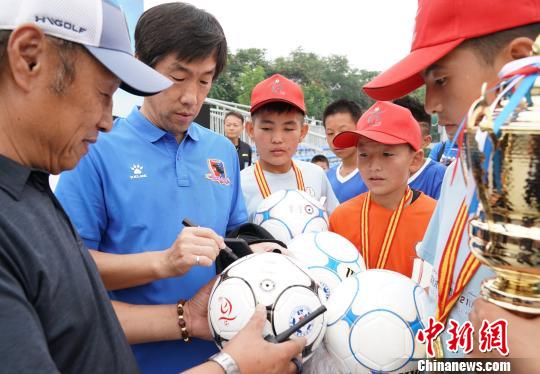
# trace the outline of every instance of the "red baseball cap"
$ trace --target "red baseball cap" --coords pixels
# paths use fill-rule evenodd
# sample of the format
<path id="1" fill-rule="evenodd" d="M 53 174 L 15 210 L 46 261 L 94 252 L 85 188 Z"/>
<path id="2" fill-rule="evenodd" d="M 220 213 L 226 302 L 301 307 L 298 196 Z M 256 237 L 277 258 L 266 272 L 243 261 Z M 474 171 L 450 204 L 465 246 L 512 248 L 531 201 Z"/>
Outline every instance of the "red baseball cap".
<path id="1" fill-rule="evenodd" d="M 410 144 L 415 151 L 421 150 L 421 133 L 420 126 L 408 109 L 390 102 L 381 101 L 377 102 L 366 111 L 360 118 L 356 126 L 357 131 L 346 131 L 339 134 L 334 138 L 333 143 L 336 148 L 347 148 L 356 146 L 360 137 L 364 136 L 374 141 L 384 144 L 394 145 L 401 144 Z"/>
<path id="2" fill-rule="evenodd" d="M 271 102 L 284 102 L 292 105 L 297 108 L 305 114 L 306 112 L 303 91 L 299 85 L 279 74 L 276 74 L 262 81 L 256 85 L 252 91 L 251 98 L 251 105 L 250 112 L 253 113 L 262 106 Z"/>
<path id="3" fill-rule="evenodd" d="M 412 45 L 410 54 L 375 78 L 362 88 L 370 96 L 377 100 L 391 100 L 405 95 L 423 85 L 424 81 L 420 73 L 425 69 L 443 57 L 465 40 L 540 21 L 540 0 L 520 0 L 516 1 L 502 0 L 419 0 Z"/>

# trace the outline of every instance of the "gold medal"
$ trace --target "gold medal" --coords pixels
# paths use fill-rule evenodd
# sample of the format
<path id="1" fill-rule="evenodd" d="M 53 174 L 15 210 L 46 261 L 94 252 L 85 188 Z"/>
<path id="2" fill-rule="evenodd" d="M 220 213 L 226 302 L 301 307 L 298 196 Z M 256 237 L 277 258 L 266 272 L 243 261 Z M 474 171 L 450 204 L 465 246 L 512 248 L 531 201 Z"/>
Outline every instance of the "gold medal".
<path id="1" fill-rule="evenodd" d="M 444 357 L 444 353 L 441 336 L 442 336 L 442 333 L 435 339 L 434 344 L 434 348 L 435 358 L 439 359 L 443 359 Z"/>

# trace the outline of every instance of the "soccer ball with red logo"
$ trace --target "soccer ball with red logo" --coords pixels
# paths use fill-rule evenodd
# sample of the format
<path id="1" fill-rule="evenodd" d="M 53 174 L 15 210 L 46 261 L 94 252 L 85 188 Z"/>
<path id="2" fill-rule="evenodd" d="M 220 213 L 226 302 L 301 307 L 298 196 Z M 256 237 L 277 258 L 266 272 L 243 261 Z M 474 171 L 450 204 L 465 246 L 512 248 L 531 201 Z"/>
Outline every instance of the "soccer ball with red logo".
<path id="1" fill-rule="evenodd" d="M 425 346 L 416 339 L 416 333 L 427 325 L 428 317 L 427 307 L 428 297 L 425 291 L 411 279 L 399 273 L 387 270 L 374 269 L 357 273 L 347 278 L 334 289 L 327 303 L 328 325 L 325 338 L 325 345 L 340 365 L 342 371 L 352 373 L 363 373 L 382 372 L 403 373 L 417 370 L 417 360 L 425 357 Z"/>
<path id="2" fill-rule="evenodd" d="M 261 202 L 256 211 L 253 221 L 267 230 L 277 239 L 285 243 L 287 243 L 299 234 L 313 232 L 328 231 L 328 216 L 324 205 L 306 192 L 298 190 L 281 190 L 271 194 Z"/>
<path id="3" fill-rule="evenodd" d="M 287 248 L 291 255 L 306 266 L 323 289 L 327 298 L 329 297 L 333 289 L 345 279 L 353 274 L 366 270 L 365 262 L 355 246 L 349 240 L 338 234 L 328 231 L 314 233 L 305 233 L 295 237 L 287 246 Z"/>
<path id="4" fill-rule="evenodd" d="M 208 304 L 208 317 L 210 329 L 214 339 L 219 348 L 245 326 L 250 319 L 258 303 L 265 305 L 267 310 L 267 323 L 265 324 L 264 335 L 270 334 L 275 336 L 283 332 L 313 311 L 325 304 L 326 300 L 324 293 L 315 280 L 311 278 L 306 269 L 292 258 L 281 254 L 269 252 L 250 255 L 238 260 L 225 269 L 214 284 Z M 326 313 L 323 313 L 291 336 L 292 339 L 303 336 L 308 340 L 302 355 L 305 361 L 319 345 L 323 339 L 326 328 Z"/>

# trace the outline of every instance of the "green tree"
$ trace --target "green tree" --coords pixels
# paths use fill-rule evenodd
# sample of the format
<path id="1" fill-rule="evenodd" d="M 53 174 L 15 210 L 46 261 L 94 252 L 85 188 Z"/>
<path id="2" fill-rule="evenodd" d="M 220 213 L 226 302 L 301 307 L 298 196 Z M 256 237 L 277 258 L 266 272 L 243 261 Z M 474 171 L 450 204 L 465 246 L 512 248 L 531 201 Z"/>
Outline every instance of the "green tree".
<path id="1" fill-rule="evenodd" d="M 308 116 L 320 119 L 321 118 L 325 108 L 330 102 L 330 98 L 329 91 L 322 84 L 315 82 L 310 82 L 303 86 L 304 97 Z"/>
<path id="2" fill-rule="evenodd" d="M 359 70 L 351 67 L 346 56 L 333 55 L 329 56 L 320 56 L 314 53 L 298 48 L 285 57 L 279 57 L 272 61 L 268 60 L 265 49 L 250 48 L 239 50 L 235 53 L 229 53 L 228 65 L 226 69 L 214 84 L 209 97 L 230 101 L 234 101 L 244 104 L 249 104 L 252 89 L 260 81 L 274 74 L 279 73 L 296 82 L 303 87 L 308 114 L 316 118 L 321 118 L 325 107 L 332 101 L 343 98 L 357 102 L 362 109 L 366 110 L 373 102 L 362 90 L 363 86 L 379 73 L 377 71 Z"/>
<path id="3" fill-rule="evenodd" d="M 258 66 L 252 67 L 245 65 L 243 71 L 239 76 L 237 83 L 237 88 L 238 96 L 236 97 L 236 101 L 241 104 L 250 105 L 251 92 L 255 85 L 266 78 L 265 70 L 262 66 Z"/>

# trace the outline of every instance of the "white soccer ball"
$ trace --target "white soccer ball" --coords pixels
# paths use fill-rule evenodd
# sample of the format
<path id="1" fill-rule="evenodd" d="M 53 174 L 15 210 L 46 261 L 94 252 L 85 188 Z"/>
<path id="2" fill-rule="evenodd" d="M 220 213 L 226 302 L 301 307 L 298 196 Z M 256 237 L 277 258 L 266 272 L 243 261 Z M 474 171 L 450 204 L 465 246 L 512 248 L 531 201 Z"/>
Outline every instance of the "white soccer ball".
<path id="1" fill-rule="evenodd" d="M 275 336 L 286 330 L 293 325 L 326 302 L 324 293 L 315 280 L 311 278 L 306 269 L 295 260 L 289 257 L 278 253 L 267 252 L 250 255 L 242 258 L 235 262 L 225 269 L 214 284 L 208 304 L 208 316 L 210 329 L 217 346 L 223 349 L 223 343 L 229 340 L 246 325 L 254 312 L 256 304 L 263 304 L 267 310 L 267 321 L 264 331 L 264 335 L 271 334 Z M 306 361 L 323 340 L 326 327 L 326 313 L 323 313 L 291 336 L 293 338 L 305 336 L 308 341 L 302 355 Z"/>
<path id="2" fill-rule="evenodd" d="M 260 203 L 254 215 L 253 221 L 267 230 L 277 239 L 285 243 L 287 243 L 296 236 L 302 233 L 328 231 L 328 216 L 324 205 L 304 191 L 296 190 L 281 190 L 272 194 Z"/>
<path id="3" fill-rule="evenodd" d="M 427 309 L 428 297 L 424 290 L 409 278 L 399 273 L 376 269 L 358 273 L 344 280 L 333 292 L 328 301 L 328 325 L 325 338 L 326 346 L 347 373 L 357 373 L 388 372 L 400 373 L 416 370 L 418 360 L 425 357 L 425 346 L 416 340 L 417 331 L 426 325 L 428 316 Z"/>
<path id="4" fill-rule="evenodd" d="M 291 256 L 304 263 L 310 271 L 312 275 L 320 284 L 328 298 L 335 287 L 344 279 L 356 273 L 366 270 L 365 262 L 355 246 L 349 240 L 338 234 L 328 231 L 316 233 L 305 233 L 295 237 L 292 241 L 288 243 L 287 247 Z"/>

